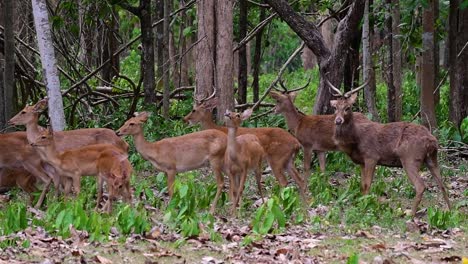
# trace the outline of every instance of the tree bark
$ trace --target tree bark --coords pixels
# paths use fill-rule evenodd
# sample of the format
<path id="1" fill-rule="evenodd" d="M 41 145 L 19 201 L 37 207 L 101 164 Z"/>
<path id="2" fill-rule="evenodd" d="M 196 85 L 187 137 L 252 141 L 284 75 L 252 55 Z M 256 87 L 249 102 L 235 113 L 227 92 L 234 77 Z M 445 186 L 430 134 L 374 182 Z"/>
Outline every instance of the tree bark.
<path id="1" fill-rule="evenodd" d="M 216 85 L 219 101 L 217 116 L 218 121 L 224 120 L 224 114 L 226 110 L 234 110 L 233 74 L 232 76 L 233 68 L 233 10 L 234 0 L 225 0 L 223 1 L 217 1 L 215 10 L 217 23 L 216 38 Z"/>
<path id="2" fill-rule="evenodd" d="M 422 16 L 423 35 L 422 36 L 423 51 L 422 56 L 422 82 L 420 102 L 421 102 L 421 117 L 423 125 L 432 130 L 437 127 L 435 112 L 434 97 L 433 93 L 435 88 L 434 50 L 435 46 L 434 33 L 434 26 L 435 22 L 434 17 L 434 0 L 428 0 L 427 8 L 424 8 Z"/>
<path id="3" fill-rule="evenodd" d="M 140 20 L 142 39 L 141 37 L 142 49 L 142 55 L 143 77 L 143 84 L 145 96 L 145 103 L 155 102 L 156 98 L 155 85 L 155 69 L 153 35 L 152 23 L 151 4 L 151 0 L 140 0 L 140 5 L 139 9 L 141 10 Z"/>
<path id="4" fill-rule="evenodd" d="M 32 0 L 32 5 L 39 50 L 46 83 L 48 98 L 48 108 L 49 116 L 53 130 L 60 131 L 64 129 L 65 121 L 62 97 L 60 89 L 60 84 L 55 54 L 53 46 L 51 30 L 48 17 L 47 8 L 45 0 Z"/>
<path id="5" fill-rule="evenodd" d="M 392 121 L 401 121 L 402 113 L 402 51 L 400 34 L 400 4 L 399 0 L 394 0 L 392 4 L 392 52 L 393 56 L 392 60 L 393 84 L 394 91 Z"/>
<path id="6" fill-rule="evenodd" d="M 106 85 L 107 83 L 111 83 L 113 78 L 119 74 L 120 63 L 119 56 L 112 56 L 117 51 L 118 47 L 118 41 L 115 34 L 118 34 L 118 11 L 117 13 L 114 7 L 113 9 L 107 18 L 103 21 L 104 41 L 102 53 L 102 62 L 110 60 L 101 70 L 101 76 L 104 82 L 103 85 Z M 111 14 L 114 13 L 115 15 Z"/>
<path id="7" fill-rule="evenodd" d="M 384 65 L 384 69 L 383 73 L 387 86 L 387 118 L 389 122 L 395 122 L 395 100 L 396 96 L 394 84 L 393 67 L 393 57 L 394 59 L 393 52 L 394 54 L 393 45 L 392 16 L 391 9 L 392 11 L 392 0 L 386 0 L 385 9 L 390 11 L 390 12 L 385 12 L 385 19 L 386 42 L 388 49 L 386 55 L 386 59 Z"/>
<path id="8" fill-rule="evenodd" d="M 373 67 L 373 60 L 372 56 L 373 52 L 371 42 L 372 44 L 372 36 L 370 28 L 370 21 L 369 17 L 372 12 L 371 11 L 370 0 L 366 0 L 365 2 L 364 17 L 362 39 L 363 69 L 363 81 L 369 83 L 364 89 L 364 96 L 367 108 L 370 114 L 373 121 L 379 122 L 380 120 L 376 106 L 375 101 L 376 90 L 375 73 Z"/>
<path id="9" fill-rule="evenodd" d="M 15 70 L 15 51 L 14 28 L 15 6 L 16 1 L 12 1 L 6 0 L 4 3 L 3 13 L 4 23 L 4 53 L 3 90 L 3 96 L 2 98 L 3 102 L 2 117 L 0 121 L 0 127 L 3 128 L 6 126 L 6 122 L 13 116 L 14 112 L 14 100 L 15 78 L 14 74 Z"/>
<path id="10" fill-rule="evenodd" d="M 258 102 L 259 98 L 259 83 L 260 65 L 262 53 L 262 38 L 264 30 L 264 28 L 261 28 L 257 34 L 255 38 L 255 49 L 253 61 L 253 74 L 252 72 L 253 78 L 252 84 L 253 96 L 253 101 L 254 103 Z M 265 8 L 260 7 L 260 11 L 259 22 L 263 21 L 266 17 L 266 13 Z"/>
<path id="11" fill-rule="evenodd" d="M 449 21 L 449 47 L 450 83 L 449 106 L 449 118 L 459 129 L 463 119 L 468 116 L 468 47 L 465 46 L 468 42 L 468 8 L 461 9 L 460 6 L 461 0 L 450 0 Z"/>
<path id="12" fill-rule="evenodd" d="M 169 58 L 169 49 L 170 21 L 169 17 L 170 13 L 170 0 L 164 0 L 164 16 L 163 29 L 164 37 L 163 41 L 164 45 L 163 54 L 164 67 L 163 80 L 164 87 L 163 98 L 163 115 L 167 120 L 169 117 L 169 110 L 170 104 L 169 106 L 170 86 L 170 67 L 171 69 Z"/>
<path id="13" fill-rule="evenodd" d="M 239 104 L 245 104 L 247 100 L 247 74 L 248 76 L 247 67 L 247 45 L 242 45 L 238 52 L 238 96 L 237 96 Z M 240 0 L 239 5 L 239 40 L 244 39 L 247 34 L 248 12 L 248 4 L 247 0 Z"/>
<path id="14" fill-rule="evenodd" d="M 198 40 L 200 41 L 197 46 L 196 57 L 196 85 L 197 87 L 195 95 L 197 97 L 204 97 L 213 92 L 215 72 L 214 66 L 215 64 L 215 21 L 215 0 L 199 0 L 197 4 L 198 32 Z"/>
<path id="15" fill-rule="evenodd" d="M 329 102 L 332 97 L 324 78 L 325 76 L 334 85 L 339 87 L 343 79 L 343 70 L 344 60 L 349 49 L 352 37 L 357 33 L 358 27 L 363 14 L 364 6 L 364 0 L 357 0 L 352 3 L 345 17 L 339 22 L 335 36 L 334 44 L 332 50 L 327 48 L 321 34 L 315 25 L 309 22 L 303 17 L 295 12 L 287 2 L 283 0 L 265 0 L 278 14 L 296 33 L 314 53 L 316 55 L 320 70 L 321 78 L 313 111 L 316 114 L 331 113 L 332 111 Z"/>

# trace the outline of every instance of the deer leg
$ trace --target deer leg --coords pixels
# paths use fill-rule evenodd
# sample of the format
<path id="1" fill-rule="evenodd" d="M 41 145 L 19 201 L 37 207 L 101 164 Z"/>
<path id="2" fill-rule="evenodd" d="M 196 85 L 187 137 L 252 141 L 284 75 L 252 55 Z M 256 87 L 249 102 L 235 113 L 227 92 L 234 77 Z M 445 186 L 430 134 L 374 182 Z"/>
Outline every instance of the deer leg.
<path id="1" fill-rule="evenodd" d="M 222 190 L 224 186 L 224 177 L 222 174 L 221 165 L 213 164 L 212 165 L 212 169 L 214 172 L 217 184 L 217 191 L 214 199 L 210 209 L 210 213 L 214 213 L 219 198 L 222 192 Z"/>
<path id="2" fill-rule="evenodd" d="M 322 151 L 316 151 L 316 154 L 318 158 L 319 162 L 320 169 L 323 174 L 325 172 L 326 164 L 326 153 Z"/>
<path id="3" fill-rule="evenodd" d="M 308 178 L 302 179 L 294 164 L 294 161 L 295 155 L 288 155 L 283 161 L 283 167 L 288 173 L 291 178 L 295 181 L 299 188 L 301 195 L 302 195 L 304 199 L 306 195 L 307 181 Z"/>
<path id="4" fill-rule="evenodd" d="M 268 163 L 270 166 L 272 170 L 273 174 L 277 180 L 280 186 L 283 187 L 287 186 L 288 183 L 286 178 L 283 172 L 283 167 L 281 163 L 281 160 L 283 153 L 278 153 L 281 155 L 277 155 L 273 157 L 270 157 L 272 156 L 267 157 Z"/>
<path id="5" fill-rule="evenodd" d="M 263 195 L 261 179 L 262 177 L 262 163 L 261 159 L 258 165 L 258 166 L 255 171 L 255 176 L 258 190 L 260 194 L 262 199 L 262 203 L 264 203 L 264 195 Z"/>
<path id="6" fill-rule="evenodd" d="M 167 178 L 168 187 L 169 196 L 171 199 L 173 195 L 174 185 L 175 178 L 176 172 L 175 170 L 169 170 L 166 172 Z"/>
<path id="7" fill-rule="evenodd" d="M 239 205 L 242 198 L 243 191 L 245 187 L 245 183 L 247 176 L 247 169 L 240 174 L 240 182 L 238 186 L 237 187 L 237 194 L 235 206 L 236 208 Z"/>
<path id="8" fill-rule="evenodd" d="M 410 161 L 406 161 L 402 159 L 401 158 L 401 163 L 409 178 L 415 188 L 416 192 L 416 195 L 413 203 L 412 210 L 412 215 L 414 216 L 417 210 L 419 204 L 422 198 L 423 194 L 425 190 L 425 186 L 424 182 L 420 176 L 419 174 L 419 170 L 421 166 L 420 162 Z"/>
<path id="9" fill-rule="evenodd" d="M 98 210 L 100 203 L 102 199 L 103 189 L 103 177 L 105 176 L 100 173 L 97 178 L 97 198 L 95 210 Z"/>
<path id="10" fill-rule="evenodd" d="M 132 193 L 130 185 L 130 181 L 128 180 L 127 180 L 124 185 L 124 191 L 125 195 L 124 198 L 125 202 L 132 206 Z"/>
<path id="11" fill-rule="evenodd" d="M 311 172 L 310 172 L 312 157 L 312 149 L 308 147 L 304 147 L 303 149 L 304 161 L 303 159 L 304 174 L 303 178 L 306 179 L 309 177 Z"/>
<path id="12" fill-rule="evenodd" d="M 368 195 L 371 186 L 377 162 L 375 160 L 369 159 L 365 159 L 364 162 L 364 166 L 361 165 L 361 191 L 364 195 Z"/>
<path id="13" fill-rule="evenodd" d="M 445 188 L 441 177 L 440 169 L 438 165 L 437 157 L 437 153 L 435 151 L 434 154 L 430 154 L 430 156 L 426 157 L 425 161 L 426 165 L 429 169 L 430 170 L 432 175 L 436 180 L 437 183 L 443 194 L 445 202 L 446 202 L 449 209 L 451 209 L 451 205 Z"/>

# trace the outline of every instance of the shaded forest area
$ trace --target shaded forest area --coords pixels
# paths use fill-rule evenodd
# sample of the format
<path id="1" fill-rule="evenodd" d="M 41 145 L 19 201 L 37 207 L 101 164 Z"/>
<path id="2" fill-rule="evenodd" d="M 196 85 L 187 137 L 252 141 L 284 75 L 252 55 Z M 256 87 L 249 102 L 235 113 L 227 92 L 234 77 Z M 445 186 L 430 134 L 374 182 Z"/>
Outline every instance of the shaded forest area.
<path id="1" fill-rule="evenodd" d="M 0 146 L 4 155 L 0 157 L 0 260 L 15 263 L 46 261 L 54 262 L 140 263 L 173 262 L 221 263 L 225 262 L 306 263 L 435 263 L 468 261 L 468 161 L 468 0 L 343 0 L 339 1 L 279 0 L 115 0 L 101 1 L 77 0 L 0 0 Z M 256 178 L 238 179 L 233 169 L 244 165 L 256 171 Z M 60 153 L 74 149 L 82 154 L 69 168 Z M 94 144 L 113 144 L 94 148 L 108 151 L 91 155 Z M 88 163 L 97 168 L 87 174 Z M 112 202 L 120 193 L 123 201 Z M 102 181 L 107 191 L 102 195 Z M 223 153 L 213 154 L 219 147 Z M 345 130 L 355 125 L 357 130 Z"/>

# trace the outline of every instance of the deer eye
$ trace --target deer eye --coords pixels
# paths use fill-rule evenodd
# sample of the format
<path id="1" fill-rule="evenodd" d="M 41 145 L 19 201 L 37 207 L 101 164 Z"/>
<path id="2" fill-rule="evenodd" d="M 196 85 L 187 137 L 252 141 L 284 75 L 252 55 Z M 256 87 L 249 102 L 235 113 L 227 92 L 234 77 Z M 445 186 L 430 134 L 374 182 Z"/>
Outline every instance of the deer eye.
<path id="1" fill-rule="evenodd" d="M 135 123 L 131 123 L 128 125 L 133 126 L 135 125 Z"/>
<path id="2" fill-rule="evenodd" d="M 344 109 L 346 110 L 344 111 L 349 112 L 350 111 L 350 107 L 348 107 Z"/>
<path id="3" fill-rule="evenodd" d="M 26 114 L 26 111 L 22 111 L 21 114 Z"/>
<path id="4" fill-rule="evenodd" d="M 48 137 L 44 136 L 41 136 L 41 139 L 46 139 Z"/>

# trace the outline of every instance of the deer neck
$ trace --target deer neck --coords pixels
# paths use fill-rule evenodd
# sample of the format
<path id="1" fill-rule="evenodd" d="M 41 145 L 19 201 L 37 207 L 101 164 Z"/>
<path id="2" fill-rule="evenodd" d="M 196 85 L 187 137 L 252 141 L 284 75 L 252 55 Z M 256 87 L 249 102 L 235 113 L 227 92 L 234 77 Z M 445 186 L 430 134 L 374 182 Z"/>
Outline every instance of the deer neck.
<path id="1" fill-rule="evenodd" d="M 38 116 L 34 116 L 33 120 L 25 125 L 26 127 L 26 132 L 27 138 L 29 142 L 33 142 L 39 135 L 40 131 L 38 123 Z"/>
<path id="2" fill-rule="evenodd" d="M 213 121 L 211 113 L 205 115 L 203 119 L 202 119 L 200 123 L 203 130 L 211 129 L 215 129 L 218 128 L 218 125 Z"/>
<path id="3" fill-rule="evenodd" d="M 283 112 L 284 115 L 286 120 L 287 125 L 290 131 L 295 134 L 297 132 L 295 131 L 299 124 L 302 118 L 302 116 L 297 110 L 294 106 L 293 104 L 289 104 L 287 107 L 286 111 Z"/>
<path id="4" fill-rule="evenodd" d="M 135 147 L 138 152 L 141 153 L 145 153 L 147 152 L 146 149 L 149 143 L 144 137 L 143 130 L 142 128 L 139 132 L 133 135 Z"/>
<path id="5" fill-rule="evenodd" d="M 226 150 L 230 157 L 232 157 L 236 155 L 238 151 L 238 145 L 236 140 L 237 132 L 237 127 L 228 127 L 227 140 L 227 145 Z"/>
<path id="6" fill-rule="evenodd" d="M 42 147 L 38 147 L 37 150 L 39 151 L 37 151 L 42 160 L 43 160 L 55 167 L 57 167 L 61 165 L 59 155 L 56 148 L 54 140 L 51 144 Z"/>
<path id="7" fill-rule="evenodd" d="M 353 114 L 351 114 L 349 118 L 341 125 L 335 127 L 335 137 L 345 142 L 354 142 L 356 133 L 354 123 Z"/>

